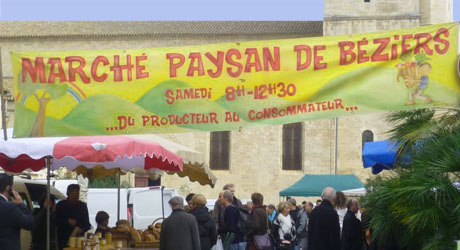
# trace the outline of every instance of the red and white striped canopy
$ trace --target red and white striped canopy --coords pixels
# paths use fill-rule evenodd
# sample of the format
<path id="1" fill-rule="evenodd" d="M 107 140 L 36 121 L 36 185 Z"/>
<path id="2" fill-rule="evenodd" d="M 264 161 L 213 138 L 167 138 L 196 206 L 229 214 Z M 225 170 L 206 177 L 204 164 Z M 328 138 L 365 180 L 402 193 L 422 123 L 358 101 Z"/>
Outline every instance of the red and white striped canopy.
<path id="1" fill-rule="evenodd" d="M 55 170 L 61 167 L 73 170 L 79 166 L 83 166 L 87 168 L 92 168 L 96 166 L 102 166 L 107 169 L 118 168 L 124 171 L 130 171 L 134 172 L 137 169 L 147 170 L 154 169 L 169 171 L 183 171 L 183 159 L 179 156 L 163 147 L 159 143 L 132 138 L 124 136 L 87 136 L 85 137 L 62 137 L 30 138 L 10 139 L 6 141 L 0 139 L 0 166 L 6 171 L 16 173 L 20 173 L 27 169 L 37 171 L 46 168 L 46 157 L 52 157 L 51 166 L 51 170 Z M 10 135 L 12 131 L 8 131 Z"/>

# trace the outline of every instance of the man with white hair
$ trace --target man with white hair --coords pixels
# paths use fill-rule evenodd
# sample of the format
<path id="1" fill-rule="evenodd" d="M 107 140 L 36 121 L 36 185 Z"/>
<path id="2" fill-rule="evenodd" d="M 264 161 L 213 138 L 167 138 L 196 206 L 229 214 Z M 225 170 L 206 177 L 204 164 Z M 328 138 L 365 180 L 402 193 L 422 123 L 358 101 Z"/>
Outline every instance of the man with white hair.
<path id="1" fill-rule="evenodd" d="M 201 250 L 199 233 L 198 226 L 195 216 L 189 214 L 184 211 L 184 201 L 182 197 L 176 196 L 169 200 L 169 204 L 173 211 L 171 215 L 163 221 L 160 236 L 160 250 Z"/>
<path id="2" fill-rule="evenodd" d="M 328 187 L 323 190 L 321 197 L 323 202 L 311 212 L 310 220 L 308 227 L 308 250 L 340 250 L 340 229 L 339 218 L 337 213 L 333 207 L 333 203 L 335 198 L 336 193 L 334 189 L 330 187 Z"/>

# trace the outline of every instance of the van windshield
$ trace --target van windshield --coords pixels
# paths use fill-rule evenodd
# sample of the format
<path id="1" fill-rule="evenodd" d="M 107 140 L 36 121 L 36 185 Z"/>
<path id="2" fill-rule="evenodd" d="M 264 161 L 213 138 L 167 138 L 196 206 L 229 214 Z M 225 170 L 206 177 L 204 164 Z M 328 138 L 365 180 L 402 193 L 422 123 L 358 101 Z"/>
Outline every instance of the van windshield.
<path id="1" fill-rule="evenodd" d="M 41 184 L 39 184 L 25 183 L 26 187 L 29 193 L 32 204 L 32 208 L 39 208 L 40 206 L 39 204 L 42 199 L 43 201 L 46 197 L 46 186 Z"/>

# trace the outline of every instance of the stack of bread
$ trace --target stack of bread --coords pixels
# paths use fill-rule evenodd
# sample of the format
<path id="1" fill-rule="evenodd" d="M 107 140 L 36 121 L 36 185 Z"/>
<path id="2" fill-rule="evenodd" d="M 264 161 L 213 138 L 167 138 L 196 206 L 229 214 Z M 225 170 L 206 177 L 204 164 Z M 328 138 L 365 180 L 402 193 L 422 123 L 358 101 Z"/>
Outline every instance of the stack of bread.
<path id="1" fill-rule="evenodd" d="M 161 227 L 161 223 L 158 223 L 154 226 L 150 225 L 147 230 L 137 230 L 133 228 L 131 228 L 131 236 L 134 242 L 145 242 L 143 241 L 152 242 L 159 242 L 160 238 Z"/>
<path id="2" fill-rule="evenodd" d="M 131 227 L 130 223 L 126 220 L 120 220 L 116 222 L 116 227 L 112 228 L 111 231 L 114 232 L 130 232 Z"/>

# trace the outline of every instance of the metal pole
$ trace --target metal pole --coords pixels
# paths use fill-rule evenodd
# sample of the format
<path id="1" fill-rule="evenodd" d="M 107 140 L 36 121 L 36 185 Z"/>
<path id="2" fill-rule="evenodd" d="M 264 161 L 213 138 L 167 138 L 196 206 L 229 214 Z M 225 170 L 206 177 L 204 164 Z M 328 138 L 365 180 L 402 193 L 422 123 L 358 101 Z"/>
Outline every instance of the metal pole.
<path id="1" fill-rule="evenodd" d="M 339 121 L 337 116 L 335 119 L 335 175 L 337 175 L 338 165 L 338 121 Z"/>
<path id="2" fill-rule="evenodd" d="M 120 175 L 121 170 L 119 168 L 118 170 L 118 188 L 117 192 L 118 190 L 117 201 L 117 221 L 121 220 L 120 219 L 120 193 L 121 183 L 120 185 L 121 179 L 121 173 Z"/>
<path id="3" fill-rule="evenodd" d="M 4 137 L 4 140 L 7 141 L 7 134 L 6 115 L 6 101 L 4 96 L 3 79 L 2 69 L 2 65 L 1 48 L 0 49 L 0 91 L 1 107 L 2 125 Z"/>
<path id="4" fill-rule="evenodd" d="M 46 249 L 49 250 L 50 250 L 50 204 L 51 206 L 50 202 L 48 206 L 46 206 L 47 213 L 46 234 Z M 50 173 L 51 157 L 48 156 L 46 159 L 47 171 L 47 198 L 46 198 L 49 203 L 50 199 Z"/>
<path id="5" fill-rule="evenodd" d="M 164 213 L 164 198 L 163 194 L 164 186 L 161 186 L 161 196 L 162 210 L 162 216 L 163 220 L 165 218 Z"/>

